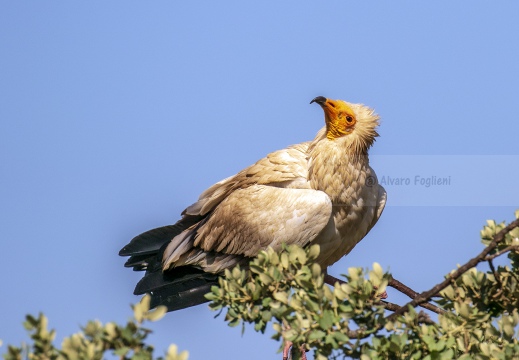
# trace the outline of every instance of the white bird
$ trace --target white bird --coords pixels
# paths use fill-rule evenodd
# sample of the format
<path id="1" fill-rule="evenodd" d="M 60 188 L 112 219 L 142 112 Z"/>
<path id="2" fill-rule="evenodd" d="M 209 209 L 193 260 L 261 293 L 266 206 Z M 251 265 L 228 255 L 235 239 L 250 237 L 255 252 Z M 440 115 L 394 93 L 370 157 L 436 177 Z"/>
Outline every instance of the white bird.
<path id="1" fill-rule="evenodd" d="M 136 237 L 119 252 L 120 256 L 131 256 L 124 266 L 147 272 L 136 287 L 134 294 L 151 293 L 153 306 L 166 305 L 170 311 L 196 305 L 207 301 L 204 296 L 216 282 L 220 273 L 238 264 L 246 264 L 261 251 L 270 247 L 280 251 L 283 243 L 303 245 L 320 244 L 320 254 L 317 261 L 324 270 L 350 252 L 378 221 L 386 202 L 386 191 L 378 184 L 376 174 L 369 164 L 368 151 L 377 136 L 379 117 L 368 107 L 339 100 L 332 100 L 319 96 L 312 100 L 324 109 L 325 125 L 313 140 L 273 152 L 238 173 L 215 184 L 201 194 L 198 201 L 183 210 L 181 219 L 175 224 L 151 230 Z"/>

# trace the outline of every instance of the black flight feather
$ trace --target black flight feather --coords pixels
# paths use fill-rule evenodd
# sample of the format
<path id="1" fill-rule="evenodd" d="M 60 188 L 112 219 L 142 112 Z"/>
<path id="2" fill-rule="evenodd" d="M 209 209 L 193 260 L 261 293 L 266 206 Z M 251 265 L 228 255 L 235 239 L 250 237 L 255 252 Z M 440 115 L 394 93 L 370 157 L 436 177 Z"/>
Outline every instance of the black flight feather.
<path id="1" fill-rule="evenodd" d="M 145 232 L 135 237 L 118 253 L 122 256 L 131 256 L 124 265 L 138 271 L 146 270 L 146 274 L 138 283 L 134 292 L 135 296 L 146 293 L 151 295 L 151 307 L 162 305 L 167 306 L 169 312 L 200 304 L 209 301 L 203 296 L 210 291 L 211 286 L 218 284 L 218 275 L 206 272 L 192 266 L 182 266 L 162 272 L 162 257 L 165 249 L 172 239 L 190 227 L 200 222 L 204 216 L 185 215 L 182 219 L 175 224 L 156 228 Z"/>

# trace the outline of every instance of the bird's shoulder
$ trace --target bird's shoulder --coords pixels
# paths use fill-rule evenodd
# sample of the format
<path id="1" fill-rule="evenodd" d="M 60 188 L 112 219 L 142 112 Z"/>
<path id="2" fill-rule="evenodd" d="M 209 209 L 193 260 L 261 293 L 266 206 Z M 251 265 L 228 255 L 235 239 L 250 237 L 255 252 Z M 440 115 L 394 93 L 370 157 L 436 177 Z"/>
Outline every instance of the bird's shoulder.
<path id="1" fill-rule="evenodd" d="M 258 184 L 279 187 L 309 189 L 308 176 L 308 149 L 310 142 L 306 142 L 287 147 L 270 153 L 265 157 L 234 175 L 220 181 L 210 187 L 202 193 L 197 201 L 184 210 L 183 215 L 204 215 L 211 211 L 222 201 L 233 192 L 239 189 L 243 189 Z"/>

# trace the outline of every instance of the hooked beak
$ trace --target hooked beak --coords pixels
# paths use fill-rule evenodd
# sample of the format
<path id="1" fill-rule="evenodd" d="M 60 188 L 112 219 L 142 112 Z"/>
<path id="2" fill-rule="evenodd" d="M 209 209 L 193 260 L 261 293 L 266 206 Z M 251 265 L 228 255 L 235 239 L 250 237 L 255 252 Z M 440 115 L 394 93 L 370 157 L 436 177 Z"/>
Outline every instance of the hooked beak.
<path id="1" fill-rule="evenodd" d="M 315 102 L 316 103 L 317 103 L 322 106 L 326 101 L 327 99 L 325 97 L 321 96 L 318 96 L 314 98 L 310 103 L 311 104 Z"/>

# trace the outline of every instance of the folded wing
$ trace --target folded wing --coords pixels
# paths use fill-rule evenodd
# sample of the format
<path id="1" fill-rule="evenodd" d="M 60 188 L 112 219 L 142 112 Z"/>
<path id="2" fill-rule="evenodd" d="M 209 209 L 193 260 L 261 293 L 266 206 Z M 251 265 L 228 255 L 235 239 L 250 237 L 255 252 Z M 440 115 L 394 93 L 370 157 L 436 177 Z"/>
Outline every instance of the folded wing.
<path id="1" fill-rule="evenodd" d="M 208 218 L 172 239 L 164 251 L 163 264 L 164 270 L 179 266 L 192 265 L 209 272 L 216 273 L 235 265 L 244 259 L 253 257 L 268 247 L 280 249 L 282 243 L 304 245 L 310 243 L 321 234 L 327 234 L 333 230 L 332 207 L 330 199 L 324 192 L 308 189 L 281 188 L 264 185 L 254 185 L 243 189 L 236 190 L 221 202 Z"/>

